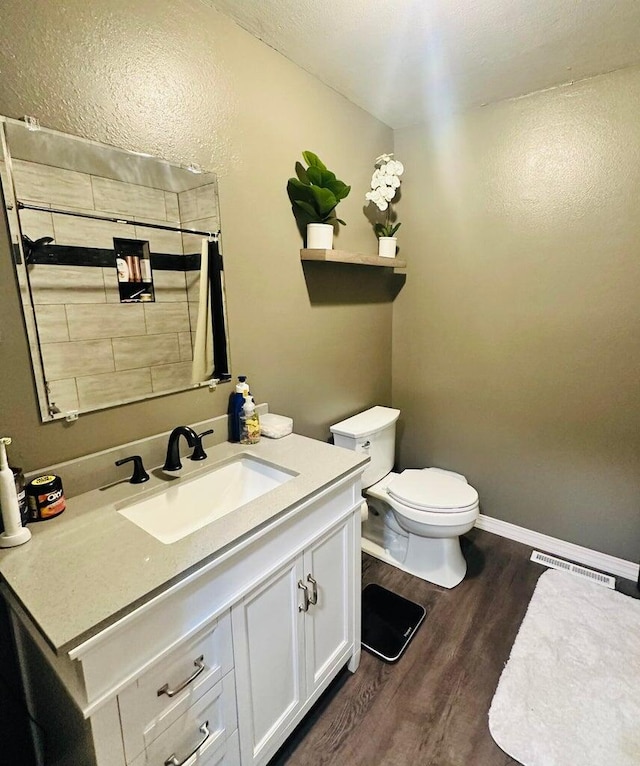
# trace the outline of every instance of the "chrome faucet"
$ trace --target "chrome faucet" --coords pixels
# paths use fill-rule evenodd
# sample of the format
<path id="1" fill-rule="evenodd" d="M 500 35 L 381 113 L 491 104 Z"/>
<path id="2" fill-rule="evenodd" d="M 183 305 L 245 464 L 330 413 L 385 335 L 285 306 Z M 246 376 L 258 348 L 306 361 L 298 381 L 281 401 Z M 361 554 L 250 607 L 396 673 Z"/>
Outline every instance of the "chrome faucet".
<path id="1" fill-rule="evenodd" d="M 182 469 L 182 464 L 180 460 L 179 445 L 179 441 L 181 436 L 185 437 L 190 448 L 195 447 L 198 441 L 198 436 L 194 430 L 188 426 L 179 426 L 172 431 L 169 437 L 166 458 L 163 468 L 166 471 L 176 471 Z"/>

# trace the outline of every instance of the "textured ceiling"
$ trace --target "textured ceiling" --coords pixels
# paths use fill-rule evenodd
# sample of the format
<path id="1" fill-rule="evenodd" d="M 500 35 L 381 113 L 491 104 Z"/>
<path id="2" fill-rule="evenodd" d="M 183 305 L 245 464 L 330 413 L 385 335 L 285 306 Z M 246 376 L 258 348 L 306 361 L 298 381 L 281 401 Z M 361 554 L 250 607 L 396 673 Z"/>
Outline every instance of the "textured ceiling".
<path id="1" fill-rule="evenodd" d="M 640 0 L 319 0 L 203 0 L 235 20 L 243 28 L 393 128 L 417 124 L 435 116 L 523 94 L 640 63 Z"/>

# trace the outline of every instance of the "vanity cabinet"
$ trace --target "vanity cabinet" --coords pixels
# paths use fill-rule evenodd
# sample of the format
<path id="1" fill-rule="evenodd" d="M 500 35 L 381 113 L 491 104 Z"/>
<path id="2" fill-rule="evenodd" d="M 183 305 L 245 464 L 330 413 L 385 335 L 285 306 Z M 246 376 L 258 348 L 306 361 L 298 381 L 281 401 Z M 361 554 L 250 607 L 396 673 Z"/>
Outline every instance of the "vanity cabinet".
<path id="1" fill-rule="evenodd" d="M 346 662 L 353 648 L 352 616 L 354 607 L 353 585 L 355 576 L 353 550 L 353 524 L 348 519 L 330 530 L 303 552 L 289 561 L 232 609 L 234 645 L 238 667 L 237 678 L 240 715 L 243 721 L 241 736 L 242 764 L 265 764 L 298 721 L 325 682 Z"/>
<path id="2" fill-rule="evenodd" d="M 273 518 L 114 621 L 73 646 L 55 653 L 11 591 L 2 587 L 11 612 L 26 693 L 33 716 L 45 729 L 45 746 L 39 747 L 40 765 L 73 766 L 250 766 L 267 763 L 345 663 L 354 672 L 360 659 L 360 467 Z"/>

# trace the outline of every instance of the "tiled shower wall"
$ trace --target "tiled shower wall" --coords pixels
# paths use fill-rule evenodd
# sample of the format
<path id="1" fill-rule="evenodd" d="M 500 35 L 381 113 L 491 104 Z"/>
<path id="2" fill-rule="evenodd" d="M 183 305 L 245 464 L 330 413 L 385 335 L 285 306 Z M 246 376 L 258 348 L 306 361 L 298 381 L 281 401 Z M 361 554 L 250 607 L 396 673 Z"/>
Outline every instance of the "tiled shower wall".
<path id="1" fill-rule="evenodd" d="M 32 296 L 41 346 L 41 353 L 51 401 L 62 412 L 103 406 L 191 385 L 192 335 L 197 313 L 199 272 L 189 272 L 189 291 L 185 272 L 154 270 L 155 303 L 120 304 L 116 268 L 40 265 L 29 266 Z M 203 229 L 218 228 L 215 187 L 180 194 L 24 161 L 13 160 L 16 194 L 21 201 L 99 215 L 123 216 L 141 222 L 182 225 L 179 198 L 190 220 L 208 224 Z M 148 240 L 151 252 L 184 255 L 182 234 L 36 211 L 21 211 L 22 232 L 32 239 L 50 235 L 59 244 L 112 249 L 114 236 Z M 200 252 L 201 237 L 184 238 L 189 252 Z"/>

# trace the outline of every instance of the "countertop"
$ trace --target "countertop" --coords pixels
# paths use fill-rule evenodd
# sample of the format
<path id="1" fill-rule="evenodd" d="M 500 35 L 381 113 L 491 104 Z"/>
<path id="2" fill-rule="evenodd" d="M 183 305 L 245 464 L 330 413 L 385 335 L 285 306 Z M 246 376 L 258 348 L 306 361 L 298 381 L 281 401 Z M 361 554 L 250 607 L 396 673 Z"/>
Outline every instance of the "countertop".
<path id="1" fill-rule="evenodd" d="M 332 483 L 366 464 L 368 456 L 294 434 L 276 440 L 262 439 L 258 444 L 248 446 L 226 442 L 208 449 L 208 459 L 199 464 L 184 459 L 181 478 L 209 470 L 218 463 L 241 453 L 252 454 L 296 474 L 293 478 L 230 514 L 169 545 L 162 543 L 118 513 L 116 509 L 124 502 L 167 486 L 168 479 L 160 469 L 153 469 L 149 482 L 138 486 L 122 481 L 67 499 L 67 509 L 57 518 L 29 525 L 33 535 L 31 541 L 20 547 L 0 551 L 0 575 L 51 647 L 58 653 L 65 652 L 189 573 L 208 563 L 259 528 Z"/>

